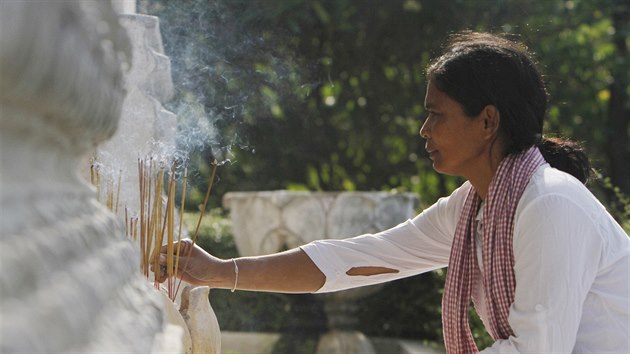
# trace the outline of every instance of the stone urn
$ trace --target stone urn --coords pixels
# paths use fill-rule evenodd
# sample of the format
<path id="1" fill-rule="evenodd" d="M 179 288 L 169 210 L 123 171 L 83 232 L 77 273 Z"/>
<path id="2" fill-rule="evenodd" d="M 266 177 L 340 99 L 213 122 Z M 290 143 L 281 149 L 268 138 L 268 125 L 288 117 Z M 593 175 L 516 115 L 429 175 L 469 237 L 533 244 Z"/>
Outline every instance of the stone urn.
<path id="1" fill-rule="evenodd" d="M 230 210 L 234 237 L 239 253 L 243 256 L 251 256 L 268 254 L 299 246 L 320 239 L 338 239 L 376 232 L 390 228 L 415 215 L 415 209 L 419 201 L 417 195 L 410 193 L 368 192 L 311 192 L 278 190 L 280 191 L 236 192 L 227 193 L 223 199 L 223 205 Z M 368 338 L 356 329 L 357 322 L 355 301 L 380 289 L 380 285 L 376 285 L 326 294 L 316 295 L 323 300 L 328 320 L 328 331 L 320 338 L 317 352 L 331 354 L 375 353 L 374 349 Z"/>

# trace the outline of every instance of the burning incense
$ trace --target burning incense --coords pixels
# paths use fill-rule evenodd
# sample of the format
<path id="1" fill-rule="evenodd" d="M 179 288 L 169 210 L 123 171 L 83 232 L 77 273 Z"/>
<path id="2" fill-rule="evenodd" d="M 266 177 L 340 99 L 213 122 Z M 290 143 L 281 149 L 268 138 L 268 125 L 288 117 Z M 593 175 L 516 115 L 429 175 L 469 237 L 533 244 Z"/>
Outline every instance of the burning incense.
<path id="1" fill-rule="evenodd" d="M 130 238 L 129 226 L 128 213 L 128 209 L 125 205 L 125 236 L 128 238 Z"/>
<path id="2" fill-rule="evenodd" d="M 106 197 L 106 204 L 107 208 L 111 211 L 113 211 L 113 182 L 111 178 L 107 180 Z"/>
<path id="3" fill-rule="evenodd" d="M 130 238 L 134 239 L 132 240 L 137 240 L 138 236 L 137 223 L 138 220 L 137 217 L 135 217 L 131 216 L 129 220 L 130 230 Z"/>
<path id="4" fill-rule="evenodd" d="M 164 163 L 152 157 L 137 159 L 138 181 L 139 213 L 135 214 L 125 204 L 124 209 L 125 236 L 138 242 L 140 249 L 140 270 L 149 279 L 151 267 L 155 271 L 155 280 L 166 276 L 167 280 L 168 295 L 174 302 L 181 284 L 181 279 L 177 282 L 182 250 L 181 244 L 188 173 L 184 167 L 178 226 L 175 217 L 176 195 L 176 168 L 174 164 L 167 173 Z M 117 215 L 120 204 L 122 184 L 122 168 L 117 178 L 107 175 L 105 180 L 101 178 L 100 167 L 93 159 L 90 166 L 90 182 L 97 188 L 97 198 Z M 218 164 L 215 159 L 213 166 L 207 191 L 202 206 L 200 216 L 192 240 L 193 247 L 196 242 L 201 223 L 206 210 L 216 173 Z M 162 244 L 166 244 L 166 266 L 160 267 L 159 260 Z M 186 251 L 185 269 L 188 265 L 192 252 L 191 248 Z M 174 245 L 176 237 L 178 242 L 177 247 Z M 168 172 L 168 180 L 164 177 Z M 154 286 L 159 287 L 157 281 Z"/>
<path id="5" fill-rule="evenodd" d="M 154 231 L 155 229 L 155 239 L 153 243 L 153 249 L 151 255 L 151 259 L 153 263 L 155 279 L 161 278 L 162 269 L 159 263 L 159 258 L 164 238 L 165 231 L 168 229 L 167 234 L 171 233 L 172 224 L 169 219 L 171 214 L 170 210 L 172 207 L 173 201 L 171 197 L 171 192 L 173 179 L 171 173 L 169 180 L 167 194 L 167 205 L 164 213 L 164 217 L 162 217 L 162 202 L 161 193 L 163 186 L 163 180 L 165 171 L 162 167 L 159 174 L 157 186 L 155 190 L 156 196 L 153 211 L 155 221 Z M 156 279 L 153 285 L 158 288 L 159 284 Z M 156 228 L 155 226 L 159 226 L 161 223 L 161 228 Z"/>
<path id="6" fill-rule="evenodd" d="M 100 201 L 101 187 L 99 168 L 98 166 L 95 166 L 95 182 L 96 190 L 97 200 Z"/>
<path id="7" fill-rule="evenodd" d="M 212 188 L 215 177 L 218 164 L 217 160 L 214 160 L 212 164 L 213 167 L 206 194 L 203 202 L 202 207 L 196 228 L 193 236 L 192 243 L 186 255 L 186 260 L 184 264 L 184 269 L 186 269 L 189 262 L 192 251 L 195 244 L 202 219 L 205 213 L 206 208 Z M 177 294 L 182 281 L 181 277 L 176 288 L 175 294 Z"/>
<path id="8" fill-rule="evenodd" d="M 145 201 L 146 197 L 145 188 L 145 180 L 144 161 L 138 158 L 138 169 L 139 183 L 140 205 L 140 239 L 141 261 L 141 268 L 142 272 L 146 275 L 146 265 L 145 254 L 146 240 L 145 235 L 146 235 L 145 212 Z"/>
<path id="9" fill-rule="evenodd" d="M 118 214 L 118 210 L 120 197 L 121 184 L 122 176 L 122 168 L 119 172 L 118 183 L 116 196 L 115 209 L 115 214 Z"/>
<path id="10" fill-rule="evenodd" d="M 174 264 L 173 260 L 174 250 L 173 244 L 174 238 L 174 215 L 175 195 L 175 191 L 174 166 L 170 175 L 169 180 L 167 211 L 168 226 L 167 229 L 167 266 L 168 292 L 169 298 L 173 298 L 173 288 L 172 284 L 173 268 Z"/>
<path id="11" fill-rule="evenodd" d="M 184 173 L 182 187 L 182 195 L 181 199 L 180 208 L 178 234 L 178 241 L 176 253 L 176 258 L 174 272 L 174 276 L 176 280 L 177 276 L 179 265 L 181 246 L 181 240 L 183 220 L 183 213 L 185 204 L 185 200 L 187 184 L 187 168 L 185 168 Z M 177 294 L 176 290 L 174 296 L 172 299 L 173 301 Z"/>
<path id="12" fill-rule="evenodd" d="M 153 260 L 152 255 L 154 254 L 154 250 L 157 237 L 159 233 L 162 218 L 161 212 L 157 212 L 162 210 L 162 200 L 161 196 L 162 182 L 161 176 L 163 179 L 162 170 L 149 174 L 149 188 L 151 185 L 151 181 L 153 186 L 152 192 L 151 189 L 148 194 L 150 199 L 152 194 L 154 195 L 153 202 L 149 201 L 148 226 L 147 242 L 145 251 L 146 253 L 146 275 L 149 276 L 149 266 Z M 156 167 L 154 161 L 151 159 L 150 172 L 152 172 Z"/>

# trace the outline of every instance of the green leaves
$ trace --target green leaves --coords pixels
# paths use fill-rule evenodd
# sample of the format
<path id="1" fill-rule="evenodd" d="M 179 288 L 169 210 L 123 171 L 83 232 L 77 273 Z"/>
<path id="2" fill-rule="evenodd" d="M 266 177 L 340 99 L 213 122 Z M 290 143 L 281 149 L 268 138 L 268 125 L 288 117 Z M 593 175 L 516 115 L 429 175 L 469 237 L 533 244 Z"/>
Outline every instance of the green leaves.
<path id="1" fill-rule="evenodd" d="M 627 142 L 612 144 L 611 133 L 620 133 L 620 140 L 630 141 L 630 129 L 622 124 L 611 125 L 610 108 L 614 93 L 613 84 L 621 85 L 625 98 L 622 114 L 630 118 L 630 62 L 617 43 L 630 44 L 629 21 L 614 22 L 624 2 L 620 0 L 547 0 L 543 1 L 511 0 L 453 1 L 433 0 L 293 0 L 271 1 L 231 0 L 140 0 L 141 12 L 159 16 L 166 54 L 171 58 L 176 97 L 169 106 L 183 122 L 202 117 L 217 131 L 213 141 L 194 142 L 205 151 L 196 151 L 191 161 L 201 176 L 209 173 L 203 164 L 214 155 L 231 155 L 234 163 L 221 168 L 213 206 L 220 206 L 220 197 L 225 191 L 279 189 L 310 190 L 402 190 L 419 193 L 424 207 L 454 190 L 463 180 L 434 173 L 418 131 L 424 118 L 425 69 L 430 59 L 436 55 L 448 34 L 467 29 L 509 33 L 524 41 L 537 56 L 548 86 L 550 101 L 544 133 L 567 136 L 584 143 L 597 168 L 612 177 L 591 188 L 604 190 L 602 196 L 609 195 L 620 216 L 627 219 L 629 203 L 617 181 L 630 179 L 617 161 L 630 161 Z M 387 294 L 365 300 L 373 310 L 361 313 L 366 332 L 377 335 L 439 338 L 439 280 L 428 274 L 423 284 L 412 278 Z M 274 307 L 272 312 L 260 309 L 261 316 L 271 322 L 287 321 L 287 312 Z M 219 246 L 223 240 L 208 240 L 209 245 L 231 257 L 234 245 Z M 474 330 L 476 338 L 487 345 L 487 340 L 478 322 Z M 216 235 L 225 225 L 218 223 L 207 231 Z M 227 327 L 236 328 L 247 320 L 237 319 Z M 378 309 L 383 300 L 396 306 Z M 227 308 L 226 317 L 234 318 L 234 308 Z M 197 177 L 205 189 L 206 178 Z M 619 150 L 623 156 L 613 160 Z"/>

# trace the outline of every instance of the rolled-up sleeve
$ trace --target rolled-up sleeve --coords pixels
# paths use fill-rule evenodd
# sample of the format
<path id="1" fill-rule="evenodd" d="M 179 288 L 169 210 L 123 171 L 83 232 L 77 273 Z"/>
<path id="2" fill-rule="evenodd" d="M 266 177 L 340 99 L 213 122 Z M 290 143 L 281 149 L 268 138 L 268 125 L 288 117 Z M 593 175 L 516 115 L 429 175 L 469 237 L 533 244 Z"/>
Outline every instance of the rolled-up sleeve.
<path id="1" fill-rule="evenodd" d="M 414 218 L 406 221 L 390 229 L 374 234 L 367 234 L 345 239 L 331 239 L 316 241 L 300 247 L 314 262 L 326 277 L 326 282 L 317 292 L 322 293 L 375 284 L 410 276 L 447 266 L 454 232 L 463 201 L 470 187 L 467 182 L 448 197 L 443 198 Z M 355 267 L 382 267 L 394 270 L 397 272 L 365 276 L 357 275 L 348 275 L 347 271 Z"/>

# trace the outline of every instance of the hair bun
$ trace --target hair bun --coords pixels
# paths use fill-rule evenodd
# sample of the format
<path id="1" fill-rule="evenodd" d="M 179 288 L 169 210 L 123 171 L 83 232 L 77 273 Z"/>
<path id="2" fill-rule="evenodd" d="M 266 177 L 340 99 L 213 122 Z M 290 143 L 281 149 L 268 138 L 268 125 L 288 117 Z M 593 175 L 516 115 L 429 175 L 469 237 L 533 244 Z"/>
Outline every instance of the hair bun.
<path id="1" fill-rule="evenodd" d="M 590 176 L 591 168 L 588 158 L 582 146 L 577 142 L 556 137 L 548 138 L 542 137 L 541 143 L 537 145 L 546 161 L 553 167 L 561 170 L 574 176 L 583 183 L 587 182 Z"/>

